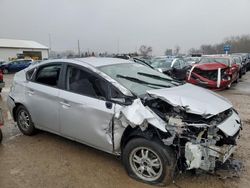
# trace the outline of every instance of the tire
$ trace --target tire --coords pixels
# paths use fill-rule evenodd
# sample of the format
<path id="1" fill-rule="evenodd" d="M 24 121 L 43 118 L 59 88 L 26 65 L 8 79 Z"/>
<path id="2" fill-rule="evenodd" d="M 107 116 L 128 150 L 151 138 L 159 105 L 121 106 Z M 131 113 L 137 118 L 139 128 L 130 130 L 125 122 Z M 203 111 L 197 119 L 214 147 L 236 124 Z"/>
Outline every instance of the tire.
<path id="1" fill-rule="evenodd" d="M 122 158 L 123 164 L 129 176 L 137 180 L 150 184 L 166 185 L 170 184 L 173 180 L 174 169 L 175 165 L 176 158 L 172 149 L 166 146 L 159 142 L 155 141 L 150 141 L 146 139 L 142 138 L 136 138 L 129 141 L 126 145 L 123 151 Z M 154 161 L 156 162 L 151 162 Z"/>
<path id="2" fill-rule="evenodd" d="M 32 121 L 30 114 L 27 109 L 23 106 L 22 105 L 18 107 L 16 111 L 16 119 L 18 127 L 23 134 L 26 135 L 30 136 L 35 134 L 36 133 L 36 129 Z"/>
<path id="3" fill-rule="evenodd" d="M 6 74 L 7 74 L 9 73 L 8 69 L 4 68 L 6 69 L 3 69 L 3 73 Z"/>
<path id="4" fill-rule="evenodd" d="M 0 94 L 2 92 L 2 88 L 0 88 Z"/>
<path id="5" fill-rule="evenodd" d="M 2 131 L 0 128 L 0 143 L 1 143 L 3 138 Z"/>

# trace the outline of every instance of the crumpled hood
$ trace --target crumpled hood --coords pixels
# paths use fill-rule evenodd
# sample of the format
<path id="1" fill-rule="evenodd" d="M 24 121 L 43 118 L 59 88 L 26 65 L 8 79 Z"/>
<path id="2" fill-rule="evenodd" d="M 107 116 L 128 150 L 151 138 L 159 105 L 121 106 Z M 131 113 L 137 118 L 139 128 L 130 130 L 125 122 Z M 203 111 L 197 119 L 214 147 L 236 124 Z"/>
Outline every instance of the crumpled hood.
<path id="1" fill-rule="evenodd" d="M 204 64 L 198 64 L 195 66 L 201 70 L 205 71 L 218 70 L 218 68 L 224 69 L 228 67 L 227 65 L 220 63 L 208 63 Z"/>
<path id="2" fill-rule="evenodd" d="M 180 86 L 169 88 L 160 89 L 152 90 L 147 91 L 148 94 L 155 98 L 158 98 L 165 101 L 171 105 L 174 106 L 183 108 L 186 112 L 195 114 L 202 115 L 207 118 L 222 112 L 230 108 L 232 108 L 232 105 L 230 101 L 229 101 L 225 98 L 209 90 L 190 84 L 185 84 Z"/>

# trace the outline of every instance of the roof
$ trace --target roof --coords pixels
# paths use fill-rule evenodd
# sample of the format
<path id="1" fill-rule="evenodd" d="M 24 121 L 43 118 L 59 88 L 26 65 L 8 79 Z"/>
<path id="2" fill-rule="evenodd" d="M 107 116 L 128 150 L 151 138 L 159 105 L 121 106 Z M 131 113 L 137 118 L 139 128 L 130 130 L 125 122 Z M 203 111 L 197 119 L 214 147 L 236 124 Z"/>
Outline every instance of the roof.
<path id="1" fill-rule="evenodd" d="M 8 39 L 0 39 L 0 48 L 19 48 L 36 49 L 49 49 L 48 47 L 41 44 L 37 42 L 28 40 L 24 40 Z"/>
<path id="2" fill-rule="evenodd" d="M 89 57 L 87 58 L 79 58 L 76 60 L 81 61 L 87 63 L 95 67 L 99 67 L 109 65 L 119 64 L 126 63 L 131 63 L 131 61 L 118 58 L 111 58 L 95 57 Z"/>

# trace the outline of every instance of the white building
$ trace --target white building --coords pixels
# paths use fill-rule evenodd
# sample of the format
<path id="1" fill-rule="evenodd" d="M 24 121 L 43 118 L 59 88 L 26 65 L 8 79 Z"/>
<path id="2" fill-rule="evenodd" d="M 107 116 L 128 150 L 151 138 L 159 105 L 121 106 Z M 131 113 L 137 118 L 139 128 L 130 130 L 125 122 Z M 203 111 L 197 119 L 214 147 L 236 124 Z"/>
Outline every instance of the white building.
<path id="1" fill-rule="evenodd" d="M 30 57 L 33 59 L 41 60 L 47 58 L 48 58 L 49 52 L 49 48 L 41 44 L 34 41 L 25 40 L 5 39 L 0 39 L 0 59 L 2 59 L 6 61 L 17 58 L 23 58 Z"/>

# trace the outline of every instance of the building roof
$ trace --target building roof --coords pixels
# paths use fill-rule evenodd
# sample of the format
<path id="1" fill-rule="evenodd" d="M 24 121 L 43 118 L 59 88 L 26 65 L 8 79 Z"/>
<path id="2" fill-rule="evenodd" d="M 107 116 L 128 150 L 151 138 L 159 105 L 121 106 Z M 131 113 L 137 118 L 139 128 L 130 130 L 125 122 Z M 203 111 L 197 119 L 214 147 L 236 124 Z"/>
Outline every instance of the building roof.
<path id="1" fill-rule="evenodd" d="M 28 40 L 24 40 L 8 39 L 0 39 L 0 48 L 19 48 L 36 49 L 49 49 L 48 47 L 41 44 L 37 42 Z"/>

